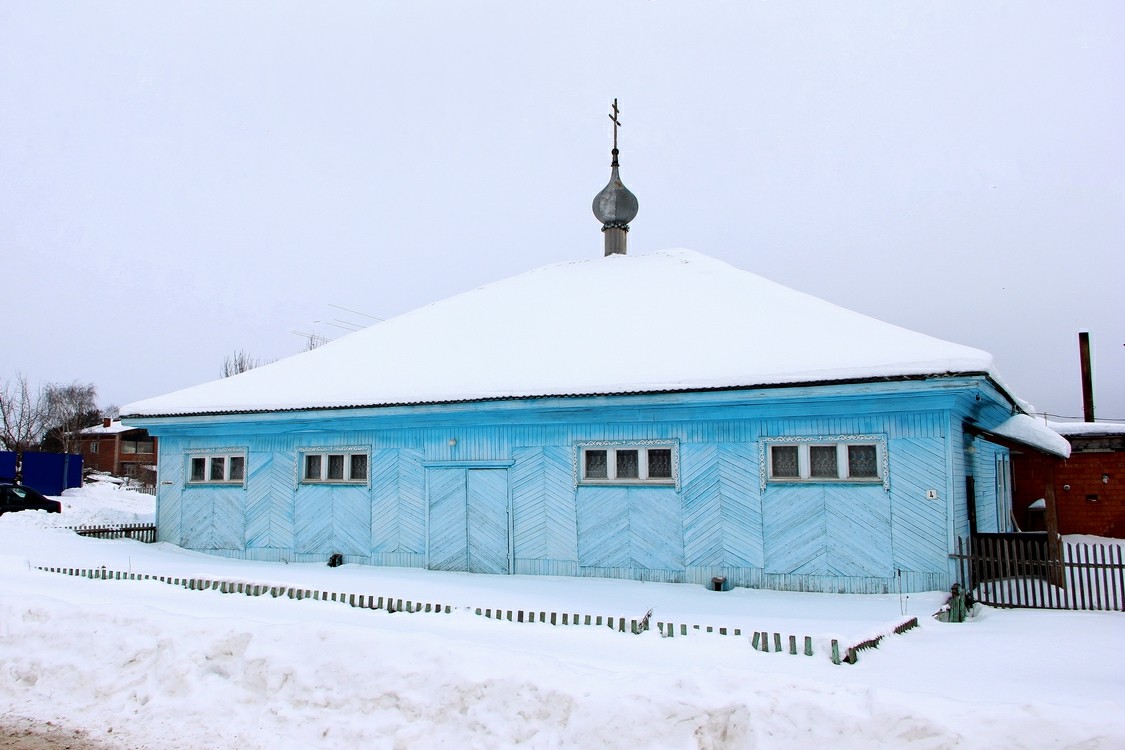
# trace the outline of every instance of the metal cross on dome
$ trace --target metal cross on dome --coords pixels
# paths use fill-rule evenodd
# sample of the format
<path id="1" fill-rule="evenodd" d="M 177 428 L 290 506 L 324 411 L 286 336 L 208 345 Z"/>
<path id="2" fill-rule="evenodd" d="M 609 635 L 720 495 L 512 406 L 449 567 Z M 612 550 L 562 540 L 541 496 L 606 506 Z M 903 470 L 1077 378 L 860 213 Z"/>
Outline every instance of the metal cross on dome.
<path id="1" fill-rule="evenodd" d="M 612 104 L 613 113 L 608 115 L 613 123 L 613 147 L 612 152 L 613 160 L 611 166 L 619 166 L 617 158 L 619 153 L 618 146 L 618 128 L 621 124 L 618 118 L 619 114 L 618 101 L 616 97 Z"/>
<path id="2" fill-rule="evenodd" d="M 615 97 L 612 104 L 613 113 L 608 116 L 614 124 L 614 137 L 613 148 L 617 150 L 617 129 L 621 124 L 618 118 L 619 114 L 618 101 Z"/>

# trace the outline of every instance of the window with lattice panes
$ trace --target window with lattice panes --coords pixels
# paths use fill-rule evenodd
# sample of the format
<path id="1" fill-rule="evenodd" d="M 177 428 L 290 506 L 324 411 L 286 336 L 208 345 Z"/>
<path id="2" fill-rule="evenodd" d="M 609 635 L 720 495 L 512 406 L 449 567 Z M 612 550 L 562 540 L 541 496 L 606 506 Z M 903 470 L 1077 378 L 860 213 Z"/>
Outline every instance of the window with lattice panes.
<path id="1" fill-rule="evenodd" d="M 799 442 L 770 442 L 766 454 L 769 480 L 777 482 L 824 481 L 837 481 L 869 482 L 882 481 L 881 456 L 883 448 L 878 442 L 864 442 L 807 440 Z"/>
<path id="2" fill-rule="evenodd" d="M 671 445 L 644 446 L 626 443 L 612 446 L 594 445 L 579 447 L 579 480 L 583 483 L 603 484 L 608 483 L 631 484 L 673 484 L 675 480 L 675 452 Z"/>
<path id="3" fill-rule="evenodd" d="M 368 452 L 336 451 L 304 451 L 301 455 L 301 483 L 348 484 L 366 484 L 368 479 Z"/>
<path id="4" fill-rule="evenodd" d="M 241 484 L 245 483 L 246 457 L 245 453 L 211 453 L 213 454 L 193 455 L 188 457 L 188 484 Z"/>

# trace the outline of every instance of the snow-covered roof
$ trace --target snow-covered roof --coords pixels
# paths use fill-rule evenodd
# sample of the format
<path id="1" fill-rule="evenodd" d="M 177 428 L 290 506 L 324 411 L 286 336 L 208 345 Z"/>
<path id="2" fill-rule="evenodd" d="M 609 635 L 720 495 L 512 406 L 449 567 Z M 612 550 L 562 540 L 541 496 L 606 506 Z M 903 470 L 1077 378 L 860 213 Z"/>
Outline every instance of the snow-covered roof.
<path id="1" fill-rule="evenodd" d="M 1065 458 L 1069 457 L 1071 450 L 1070 443 L 1050 427 L 1042 422 L 1026 414 L 1016 414 L 988 432 L 1034 447 L 1051 454 Z"/>
<path id="2" fill-rule="evenodd" d="M 1048 426 L 1062 436 L 1108 436 L 1125 435 L 1125 422 L 1070 422 L 1048 421 Z"/>
<path id="3" fill-rule="evenodd" d="M 110 435 L 117 434 L 137 429 L 133 426 L 124 425 L 118 420 L 113 420 L 108 428 L 102 424 L 85 428 L 79 431 L 82 435 Z"/>
<path id="4" fill-rule="evenodd" d="M 449 402 L 479 399 L 669 391 L 993 371 L 990 354 L 894 326 L 837 306 L 692 251 L 674 250 L 636 256 L 619 255 L 547 266 L 469 291 L 364 329 L 317 348 L 241 374 L 127 405 L 124 414 L 144 416 Z"/>

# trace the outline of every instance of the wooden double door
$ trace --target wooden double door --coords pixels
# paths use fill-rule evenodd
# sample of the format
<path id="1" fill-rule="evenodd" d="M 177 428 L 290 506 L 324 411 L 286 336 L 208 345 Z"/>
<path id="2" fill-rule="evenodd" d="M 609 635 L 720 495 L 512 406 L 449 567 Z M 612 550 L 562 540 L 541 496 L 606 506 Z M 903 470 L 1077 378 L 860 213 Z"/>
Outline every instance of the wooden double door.
<path id="1" fill-rule="evenodd" d="M 510 516 L 509 509 L 508 472 L 502 468 L 451 467 L 453 468 L 427 468 L 428 528 L 428 567 L 435 570 L 462 571 L 477 573 L 510 574 Z"/>

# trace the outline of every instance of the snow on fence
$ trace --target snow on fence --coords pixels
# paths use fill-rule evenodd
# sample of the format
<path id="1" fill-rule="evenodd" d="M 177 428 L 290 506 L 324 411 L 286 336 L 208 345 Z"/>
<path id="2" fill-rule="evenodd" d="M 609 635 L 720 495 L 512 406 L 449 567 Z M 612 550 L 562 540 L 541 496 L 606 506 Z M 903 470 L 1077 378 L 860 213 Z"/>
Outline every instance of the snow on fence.
<path id="1" fill-rule="evenodd" d="M 103 539 L 114 539 L 127 538 L 146 543 L 155 543 L 157 539 L 157 527 L 153 524 L 121 524 L 109 526 L 90 526 L 64 527 L 75 531 L 78 535 Z"/>
<path id="2" fill-rule="evenodd" d="M 957 552 L 951 556 L 959 561 L 961 580 L 966 582 L 977 601 L 992 606 L 1055 609 L 1125 611 L 1125 562 L 1122 545 L 1062 543 L 1062 560 L 1052 558 L 1046 539 L 980 537 L 969 540 L 957 539 Z"/>
<path id="3" fill-rule="evenodd" d="M 576 613 L 484 608 L 456 607 L 446 604 L 414 601 L 397 597 L 332 592 L 291 587 L 207 579 L 171 577 L 110 570 L 104 567 L 88 569 L 36 566 L 40 571 L 101 580 L 150 580 L 177 586 L 196 591 L 214 591 L 252 596 L 286 597 L 292 599 L 342 603 L 354 608 L 381 610 L 391 613 L 433 614 L 451 614 L 455 611 L 469 611 L 484 618 L 517 623 L 606 627 L 615 632 L 637 634 L 650 630 L 652 609 L 641 619 Z M 655 630 L 664 638 L 704 633 L 722 636 L 742 636 L 742 629 L 707 625 L 692 625 L 656 621 Z M 750 641 L 754 650 L 784 653 L 783 640 L 787 641 L 789 655 L 798 655 L 798 636 L 766 631 L 755 631 Z M 833 663 L 857 663 L 859 650 L 877 647 L 885 635 L 881 634 L 873 638 L 841 649 L 838 639 L 832 639 L 828 645 Z M 918 626 L 917 617 L 912 617 L 897 624 L 892 632 L 900 634 Z M 812 636 L 803 636 L 803 656 L 814 656 Z"/>

